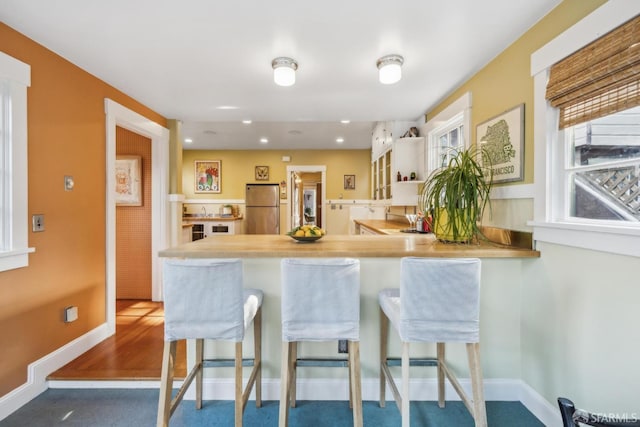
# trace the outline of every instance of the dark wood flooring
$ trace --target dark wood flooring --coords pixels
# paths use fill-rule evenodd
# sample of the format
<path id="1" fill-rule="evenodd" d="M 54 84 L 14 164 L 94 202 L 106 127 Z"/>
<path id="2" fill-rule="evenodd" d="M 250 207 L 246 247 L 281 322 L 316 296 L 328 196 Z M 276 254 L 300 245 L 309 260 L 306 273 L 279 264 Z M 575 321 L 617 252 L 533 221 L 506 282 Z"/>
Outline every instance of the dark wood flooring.
<path id="1" fill-rule="evenodd" d="M 164 340 L 164 315 L 162 303 L 143 300 L 116 300 L 116 333 L 66 365 L 49 375 L 48 380 L 160 380 Z M 177 349 L 175 379 L 183 379 L 186 375 L 186 350 L 185 341 L 179 341 Z"/>

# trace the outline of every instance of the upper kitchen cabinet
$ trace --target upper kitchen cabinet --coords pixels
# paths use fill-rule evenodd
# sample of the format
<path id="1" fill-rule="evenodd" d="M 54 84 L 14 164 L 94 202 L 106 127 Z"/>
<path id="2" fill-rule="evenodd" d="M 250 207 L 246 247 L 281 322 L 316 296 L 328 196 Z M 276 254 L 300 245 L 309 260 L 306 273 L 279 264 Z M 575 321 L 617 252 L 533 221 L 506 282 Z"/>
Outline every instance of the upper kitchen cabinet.
<path id="1" fill-rule="evenodd" d="M 372 134 L 372 160 L 375 160 L 391 148 L 393 141 L 400 138 L 412 127 L 416 127 L 417 123 L 410 121 L 384 121 L 380 122 L 376 122 Z"/>
<path id="2" fill-rule="evenodd" d="M 418 198 L 419 185 L 425 181 L 425 137 L 408 137 L 398 139 L 392 143 L 391 156 L 391 171 L 394 177 L 391 183 L 391 192 L 393 196 L 391 199 L 391 205 L 417 206 Z"/>
<path id="3" fill-rule="evenodd" d="M 413 206 L 417 205 L 419 184 L 424 180 L 425 162 L 425 139 L 421 137 L 401 137 L 412 127 L 416 126 L 415 122 L 377 122 L 372 135 L 372 156 L 371 179 L 372 198 L 376 200 L 384 200 L 389 201 L 391 205 L 400 205 Z"/>

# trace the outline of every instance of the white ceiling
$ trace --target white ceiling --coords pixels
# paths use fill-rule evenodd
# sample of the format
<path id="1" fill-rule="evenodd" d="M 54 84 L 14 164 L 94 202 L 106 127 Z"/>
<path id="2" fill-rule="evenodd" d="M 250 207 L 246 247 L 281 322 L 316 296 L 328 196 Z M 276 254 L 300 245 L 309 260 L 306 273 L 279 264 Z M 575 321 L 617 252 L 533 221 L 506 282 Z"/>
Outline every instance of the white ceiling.
<path id="1" fill-rule="evenodd" d="M 90 1 L 86 0 L 1 0 L 0 20 L 166 117 L 183 121 L 183 136 L 195 140 L 188 148 L 221 149 L 253 149 L 370 148 L 372 122 L 384 120 L 416 120 L 523 34 L 562 0 L 408 0 L 404 1 L 354 0 L 297 1 L 131 0 Z M 392 86 L 377 83 L 376 59 L 394 53 L 404 56 L 403 79 Z M 277 56 L 290 56 L 299 63 L 296 85 L 282 88 L 273 84 L 271 62 Z M 268 137 L 270 143 L 260 144 L 259 137 Z M 346 140 L 340 145 L 334 141 L 340 135 Z M 347 126 L 338 122 L 344 118 L 352 121 Z M 252 119 L 251 125 L 242 125 L 242 119 Z M 238 109 L 219 109 L 223 106 L 234 106 Z"/>

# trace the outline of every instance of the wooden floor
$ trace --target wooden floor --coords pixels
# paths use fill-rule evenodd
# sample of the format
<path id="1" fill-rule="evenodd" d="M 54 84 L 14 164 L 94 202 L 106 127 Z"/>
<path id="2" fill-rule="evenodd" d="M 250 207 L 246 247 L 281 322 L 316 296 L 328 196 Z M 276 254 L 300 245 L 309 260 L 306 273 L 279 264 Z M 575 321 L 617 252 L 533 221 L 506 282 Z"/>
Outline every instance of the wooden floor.
<path id="1" fill-rule="evenodd" d="M 97 345 L 76 359 L 51 374 L 49 380 L 160 380 L 164 339 L 164 316 L 162 303 L 142 300 L 116 300 L 116 334 Z M 175 379 L 183 379 L 186 375 L 186 358 L 185 341 L 179 341 L 177 350 Z"/>

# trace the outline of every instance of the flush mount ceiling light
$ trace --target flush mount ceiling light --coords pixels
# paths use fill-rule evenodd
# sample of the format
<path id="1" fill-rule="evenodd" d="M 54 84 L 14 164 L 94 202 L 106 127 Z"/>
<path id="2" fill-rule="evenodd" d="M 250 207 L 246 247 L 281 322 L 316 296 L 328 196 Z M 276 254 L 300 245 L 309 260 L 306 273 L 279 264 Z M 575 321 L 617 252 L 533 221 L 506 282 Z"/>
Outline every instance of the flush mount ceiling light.
<path id="1" fill-rule="evenodd" d="M 379 81 L 383 84 L 392 84 L 397 82 L 401 79 L 402 73 L 402 67 L 404 60 L 402 56 L 394 54 L 384 56 L 377 60 L 376 64 L 379 71 Z"/>
<path id="2" fill-rule="evenodd" d="M 272 67 L 274 71 L 274 81 L 277 85 L 284 86 L 292 86 L 295 82 L 295 72 L 299 66 L 296 61 L 290 58 L 286 57 L 277 57 L 272 62 Z"/>

